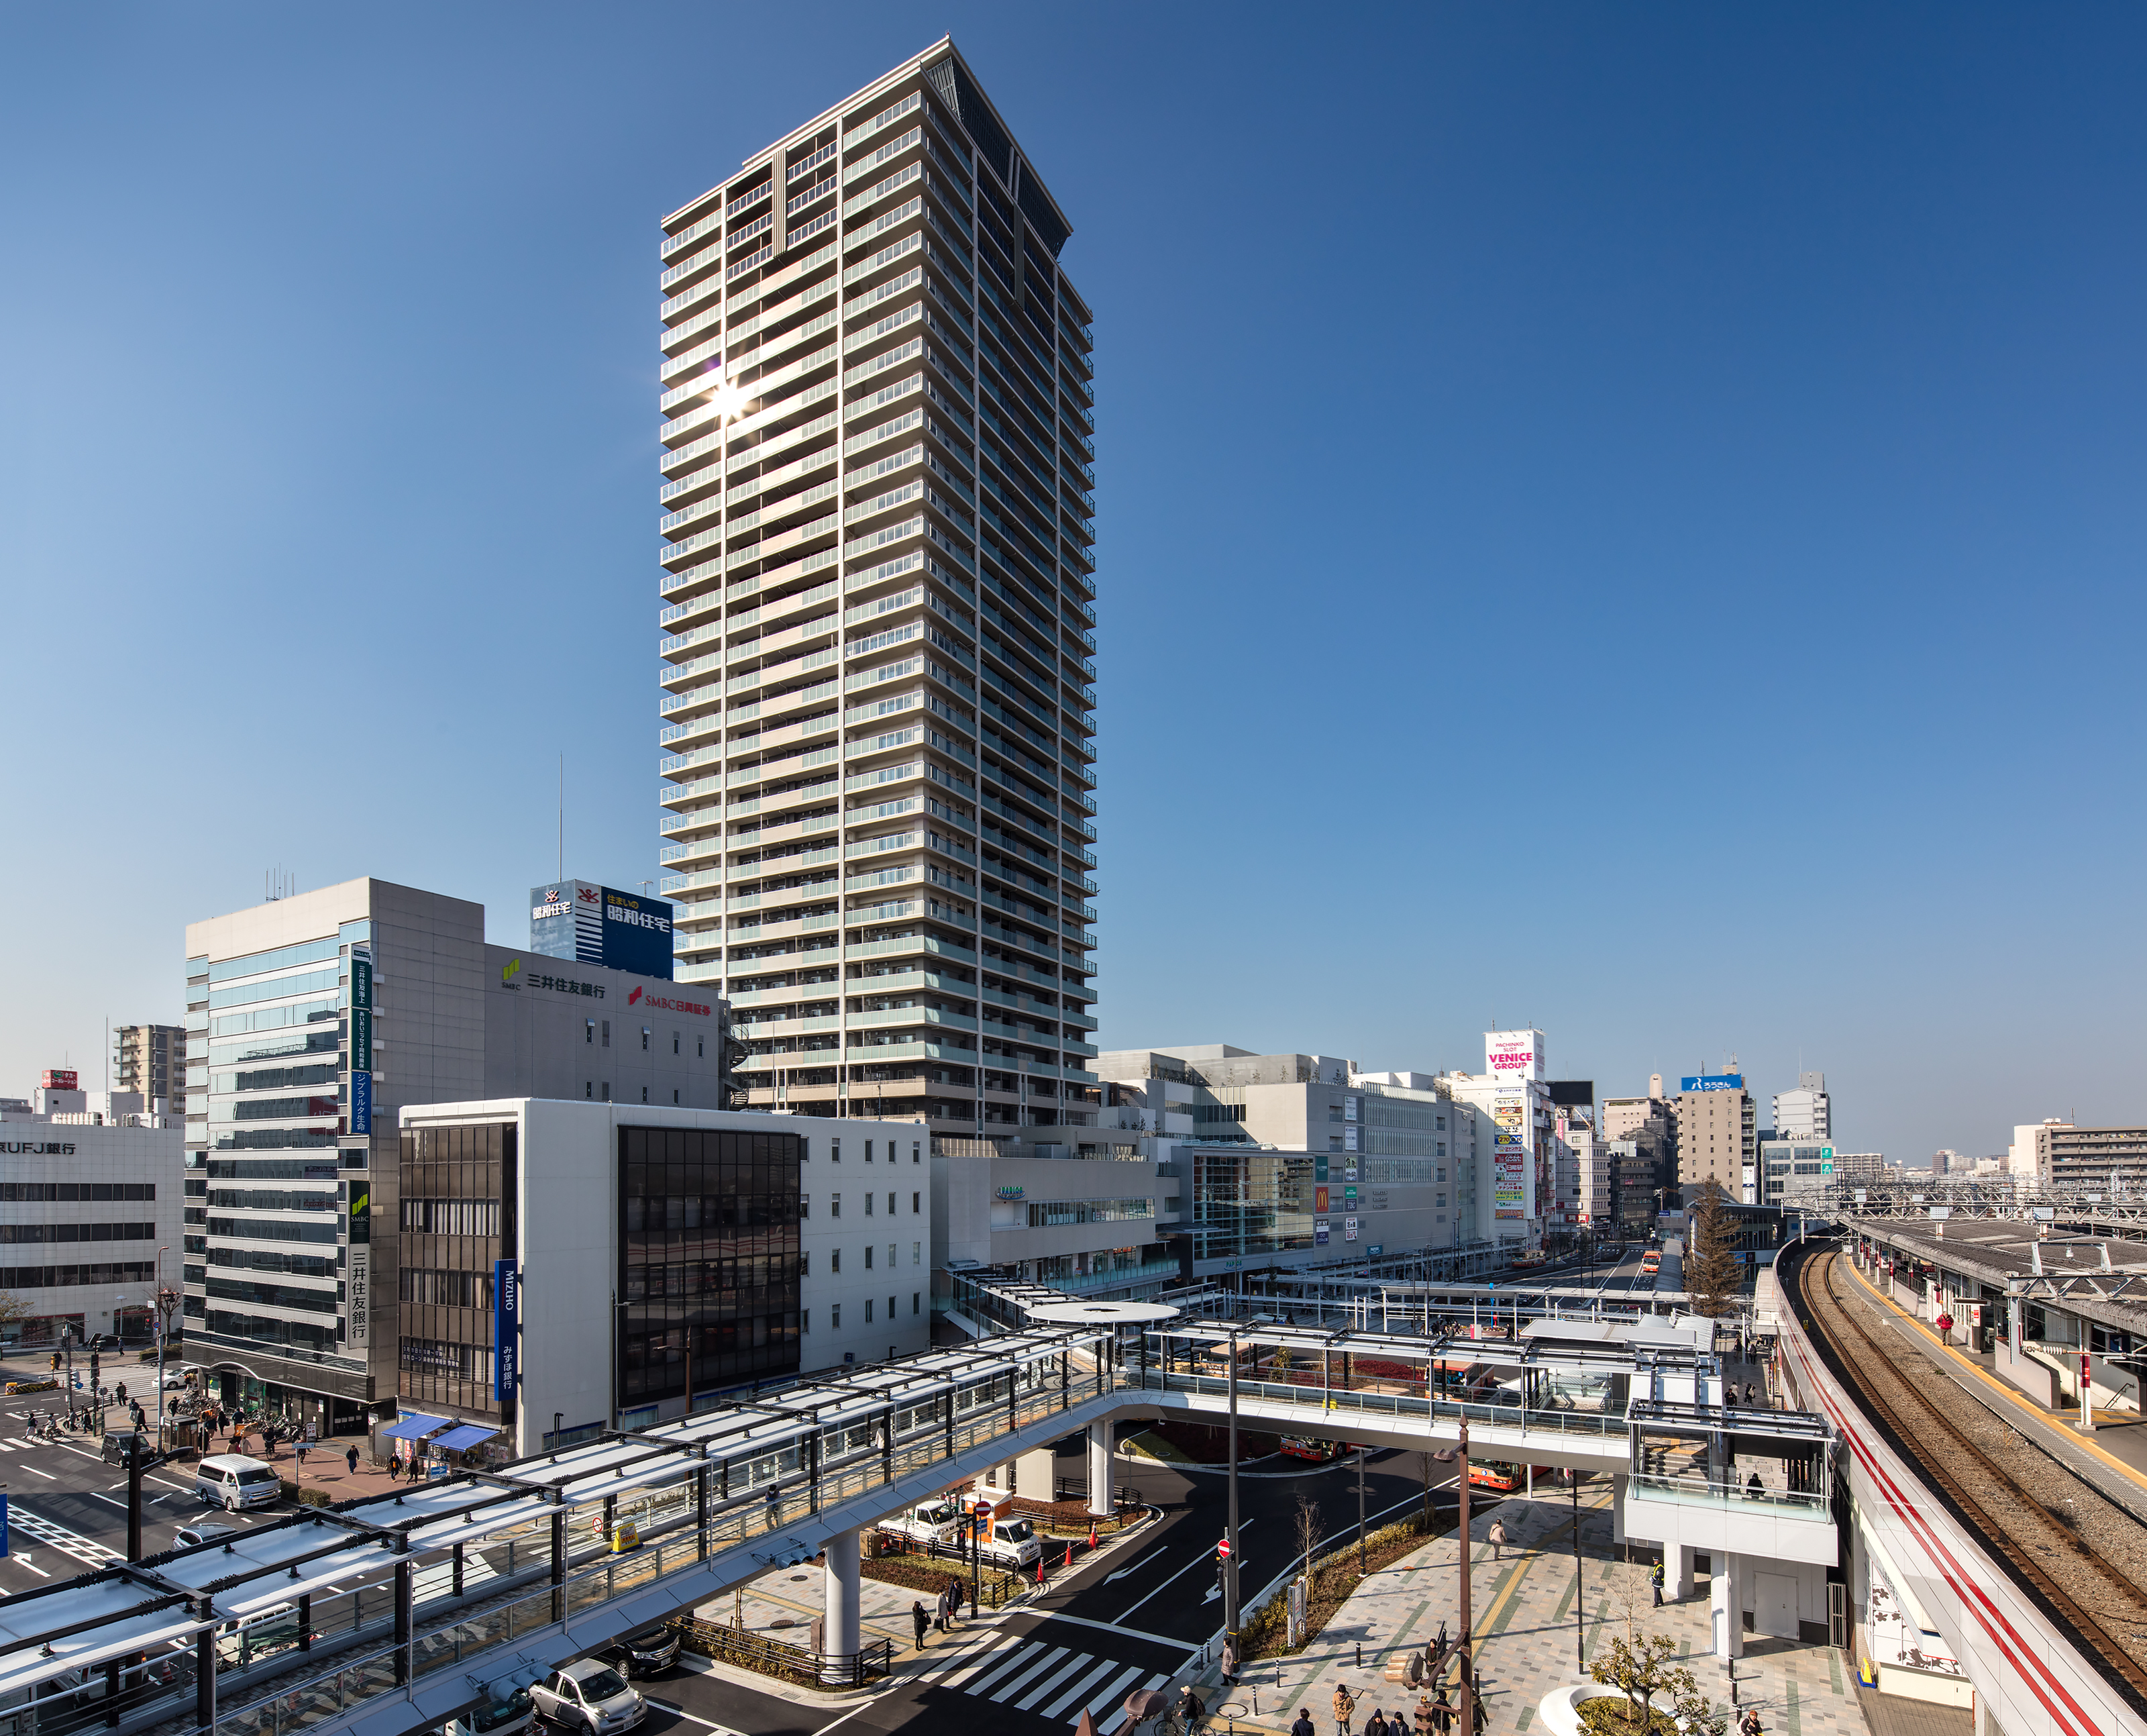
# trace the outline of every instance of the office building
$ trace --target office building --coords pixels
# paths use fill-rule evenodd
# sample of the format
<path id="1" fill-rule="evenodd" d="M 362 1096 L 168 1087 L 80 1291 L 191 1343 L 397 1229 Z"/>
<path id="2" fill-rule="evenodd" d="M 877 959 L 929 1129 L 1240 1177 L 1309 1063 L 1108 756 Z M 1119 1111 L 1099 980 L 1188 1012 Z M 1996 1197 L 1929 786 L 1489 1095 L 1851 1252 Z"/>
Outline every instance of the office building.
<path id="1" fill-rule="evenodd" d="M 333 1433 L 363 1428 L 367 1410 L 395 1396 L 404 1366 L 397 1323 L 402 1197 L 397 1114 L 405 1106 L 526 1095 L 701 1109 L 725 1108 L 730 1093 L 727 1019 L 721 1001 L 660 978 L 485 943 L 482 905 L 368 878 L 278 900 L 188 926 L 184 1313 L 191 1347 L 228 1397 L 285 1405 Z"/>
<path id="2" fill-rule="evenodd" d="M 532 888 L 529 949 L 543 956 L 601 965 L 667 980 L 673 977 L 673 909 L 668 902 L 578 880 L 562 881 Z"/>
<path id="3" fill-rule="evenodd" d="M 56 1086 L 41 1088 L 39 1096 L 59 1105 L 43 1111 L 23 1099 L 0 1099 L 0 1291 L 22 1306 L 19 1315 L 0 1322 L 0 1345 L 55 1348 L 70 1329 L 78 1347 L 106 1333 L 145 1344 L 152 1340 L 159 1277 L 176 1288 L 179 1272 L 183 1171 L 181 1123 L 173 1118 L 137 1113 L 113 1119 L 68 1102 L 83 1094 Z"/>
<path id="4" fill-rule="evenodd" d="M 184 1088 L 184 1034 L 180 1026 L 144 1024 L 121 1026 L 114 1033 L 114 1092 L 140 1098 L 145 1108 L 162 1098 L 173 1114 L 183 1114 Z"/>
<path id="5" fill-rule="evenodd" d="M 1093 1060 L 1095 639 L 1090 313 L 1058 263 L 1071 226 L 953 46 L 944 39 L 768 146 L 662 223 L 661 726 L 663 896 L 676 902 L 678 978 L 732 1001 L 752 1056 L 743 1079 L 752 1103 L 820 1116 L 920 1116 L 948 1138 L 1093 1126 L 1099 1099 Z"/>
<path id="6" fill-rule="evenodd" d="M 1688 1185 L 1712 1182 L 1722 1188 L 1730 1201 L 1749 1203 L 1746 1191 L 1757 1189 L 1756 1108 L 1739 1073 L 1684 1077 L 1674 1102 L 1679 1184 Z"/>
<path id="7" fill-rule="evenodd" d="M 1544 1034 L 1532 1029 L 1485 1033 L 1485 1071 L 1479 1075 L 1454 1072 L 1439 1076 L 1454 1100 L 1469 1103 L 1493 1124 L 1490 1171 L 1485 1180 L 1490 1238 L 1509 1248 L 1539 1246 L 1548 1218 L 1555 1213 L 1554 1108 L 1545 1073 Z"/>
<path id="8" fill-rule="evenodd" d="M 503 1457 L 672 1419 L 758 1383 L 924 1350 L 930 1342 L 932 1225 L 928 1131 L 918 1122 L 823 1121 L 618 1103 L 522 1098 L 409 1106 L 399 1112 L 402 1198 L 393 1332 L 402 1351 L 396 1391 L 400 1413 L 487 1433 L 460 1437 Z"/>
<path id="9" fill-rule="evenodd" d="M 1824 1144 L 1832 1143 L 1830 1103 L 1823 1072 L 1799 1073 L 1796 1090 L 1776 1093 L 1772 1099 L 1773 1128 L 1775 1139 L 1783 1142 Z"/>
<path id="10" fill-rule="evenodd" d="M 1354 1255 L 1446 1250 L 1495 1239 L 1484 1173 L 1490 1145 L 1490 1114 L 1454 1097 L 1442 1077 L 1413 1072 L 1366 1073 L 1346 1058 L 1307 1053 L 1258 1054 L 1224 1043 L 1111 1052 L 1098 1059 L 1111 1097 L 1104 1116 L 1151 1140 L 1163 1166 L 1164 1218 L 1189 1273 L 1338 1260 Z M 1114 1135 L 1099 1131 L 1099 1153 Z"/>
<path id="11" fill-rule="evenodd" d="M 1153 1139 L 1129 1139 L 1086 1161 L 1058 1148 L 1008 1140 L 939 1138 L 932 1147 L 935 1266 L 954 1271 L 988 1270 L 1014 1278 L 1081 1292 L 1105 1288 L 1134 1293 L 1179 1280 L 1181 1263 L 1170 1240 L 1179 1226 L 1178 1172 L 1184 1148 L 1164 1143 L 1165 1155 L 1159 1156 Z"/>

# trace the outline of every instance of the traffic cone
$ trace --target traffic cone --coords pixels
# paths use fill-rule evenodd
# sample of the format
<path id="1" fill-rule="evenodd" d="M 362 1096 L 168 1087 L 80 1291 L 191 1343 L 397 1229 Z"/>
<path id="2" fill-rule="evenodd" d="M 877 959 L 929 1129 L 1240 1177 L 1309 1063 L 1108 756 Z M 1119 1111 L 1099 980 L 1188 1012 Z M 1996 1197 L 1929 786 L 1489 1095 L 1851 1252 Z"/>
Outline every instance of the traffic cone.
<path id="1" fill-rule="evenodd" d="M 1069 1541 L 1067 1546 L 1063 1566 L 1070 1568 L 1072 1563 L 1074 1544 Z"/>
<path id="2" fill-rule="evenodd" d="M 1045 1584 L 1045 1571 L 1043 1558 L 1039 1555 L 1036 1576 L 1036 1583 L 1040 1588 Z"/>
<path id="3" fill-rule="evenodd" d="M 1096 1520 L 1092 1517 L 1091 1528 L 1088 1541 L 1088 1547 L 1093 1552 L 1098 1546 L 1098 1533 Z"/>

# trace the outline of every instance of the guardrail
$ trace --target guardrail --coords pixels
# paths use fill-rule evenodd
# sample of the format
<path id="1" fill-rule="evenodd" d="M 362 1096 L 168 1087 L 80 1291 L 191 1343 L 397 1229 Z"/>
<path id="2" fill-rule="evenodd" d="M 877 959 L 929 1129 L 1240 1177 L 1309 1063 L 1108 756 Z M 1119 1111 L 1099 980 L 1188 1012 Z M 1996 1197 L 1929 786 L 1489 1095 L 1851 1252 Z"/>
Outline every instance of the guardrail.
<path id="1" fill-rule="evenodd" d="M 823 1688 L 861 1689 L 891 1673 L 893 1643 L 883 1638 L 853 1653 L 829 1653 L 681 1615 L 666 1624 L 679 1633 L 683 1649 L 802 1685 Z"/>
<path id="2" fill-rule="evenodd" d="M 1671 1501 L 1686 1504 L 1747 1509 L 1769 1508 L 1801 1518 L 1830 1518 L 1830 1498 L 1825 1493 L 1802 1492 L 1710 1482 L 1704 1478 L 1669 1477 L 1649 1473 L 1635 1473 L 1629 1477 L 1629 1493 L 1634 1497 Z"/>

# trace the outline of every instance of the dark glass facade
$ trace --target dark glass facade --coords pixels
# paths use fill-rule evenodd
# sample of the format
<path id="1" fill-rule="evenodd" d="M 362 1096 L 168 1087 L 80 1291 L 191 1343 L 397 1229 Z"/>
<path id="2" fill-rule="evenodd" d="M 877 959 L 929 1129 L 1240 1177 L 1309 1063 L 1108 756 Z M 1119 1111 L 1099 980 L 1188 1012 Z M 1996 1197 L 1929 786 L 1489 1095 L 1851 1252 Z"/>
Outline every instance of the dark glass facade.
<path id="1" fill-rule="evenodd" d="M 513 1420 L 513 1400 L 502 1403 L 493 1397 L 493 1282 L 495 1261 L 512 1257 L 518 1241 L 518 1133 L 514 1125 L 491 1123 L 415 1129 L 402 1134 L 398 1261 L 398 1396 L 418 1409 L 429 1403 L 497 1418 L 503 1428 Z"/>
<path id="2" fill-rule="evenodd" d="M 619 1406 L 622 1411 L 797 1370 L 800 1364 L 799 1182 L 804 1140 L 795 1133 L 628 1127 L 619 1132 Z"/>

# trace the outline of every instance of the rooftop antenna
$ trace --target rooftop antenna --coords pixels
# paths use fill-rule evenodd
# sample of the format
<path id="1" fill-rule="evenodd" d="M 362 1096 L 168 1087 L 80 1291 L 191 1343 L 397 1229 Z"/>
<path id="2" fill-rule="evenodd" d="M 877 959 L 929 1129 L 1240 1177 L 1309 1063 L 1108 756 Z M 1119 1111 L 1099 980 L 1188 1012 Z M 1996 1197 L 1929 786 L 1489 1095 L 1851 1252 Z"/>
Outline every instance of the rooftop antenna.
<path id="1" fill-rule="evenodd" d="M 558 878 L 563 881 L 563 752 L 558 757 Z"/>

